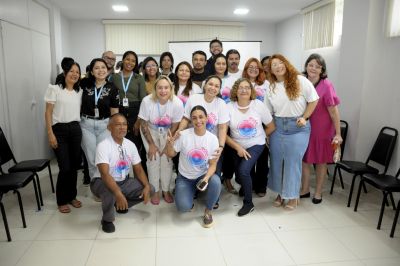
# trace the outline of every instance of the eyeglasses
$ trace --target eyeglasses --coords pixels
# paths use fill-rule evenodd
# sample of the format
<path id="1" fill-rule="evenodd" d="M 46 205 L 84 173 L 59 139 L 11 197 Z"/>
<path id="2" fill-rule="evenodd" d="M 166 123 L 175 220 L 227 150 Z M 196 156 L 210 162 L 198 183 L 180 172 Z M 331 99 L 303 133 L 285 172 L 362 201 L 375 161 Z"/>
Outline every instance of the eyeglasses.
<path id="1" fill-rule="evenodd" d="M 259 70 L 259 68 L 257 67 L 249 66 L 248 69 L 254 71 L 255 70 Z"/>
<path id="2" fill-rule="evenodd" d="M 116 61 L 116 58 L 112 58 L 107 56 L 104 56 L 103 59 L 105 60 Z"/>
<path id="3" fill-rule="evenodd" d="M 308 64 L 307 67 L 317 69 L 317 70 L 322 69 L 322 66 L 321 66 L 317 64 L 313 65 L 315 64 Z"/>
<path id="4" fill-rule="evenodd" d="M 238 89 L 238 90 L 243 91 L 251 90 L 251 87 L 249 86 L 242 86 L 244 87 L 240 86 Z"/>
<path id="5" fill-rule="evenodd" d="M 119 158 L 121 160 L 125 160 L 124 155 L 124 151 L 122 147 L 122 145 L 120 145 L 118 146 Z"/>
<path id="6" fill-rule="evenodd" d="M 271 64 L 271 67 L 274 68 L 278 67 L 282 65 L 284 65 L 283 61 L 279 61 L 281 62 Z"/>
<path id="7" fill-rule="evenodd" d="M 145 68 L 148 69 L 153 68 L 157 68 L 158 66 L 154 64 L 150 64 L 152 65 L 146 65 Z"/>

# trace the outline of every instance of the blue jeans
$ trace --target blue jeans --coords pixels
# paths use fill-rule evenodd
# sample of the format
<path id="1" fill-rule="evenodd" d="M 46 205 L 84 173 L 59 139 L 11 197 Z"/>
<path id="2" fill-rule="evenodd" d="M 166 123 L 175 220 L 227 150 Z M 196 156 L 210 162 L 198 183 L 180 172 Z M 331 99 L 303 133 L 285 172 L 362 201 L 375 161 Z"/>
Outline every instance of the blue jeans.
<path id="1" fill-rule="evenodd" d="M 303 157 L 308 145 L 310 134 L 310 126 L 309 122 L 303 127 L 298 127 L 296 124 L 296 117 L 283 118 L 281 117 L 274 117 L 276 129 L 270 136 L 270 160 L 271 162 L 270 177 L 268 181 L 268 187 L 272 190 L 280 194 L 283 199 L 295 199 L 299 198 L 299 193 L 301 184 L 302 162 Z"/>
<path id="2" fill-rule="evenodd" d="M 176 180 L 175 193 L 175 201 L 178 211 L 183 212 L 187 212 L 191 210 L 193 204 L 193 200 L 196 190 L 197 190 L 196 185 L 198 181 L 202 179 L 204 175 L 199 177 L 196 179 L 189 179 L 183 176 L 179 172 L 179 174 Z M 208 210 L 212 210 L 220 195 L 221 189 L 221 182 L 219 177 L 215 173 L 208 181 L 208 186 L 206 190 L 206 207 Z"/>
<path id="3" fill-rule="evenodd" d="M 265 145 L 255 145 L 245 150 L 250 154 L 251 158 L 247 160 L 242 157 L 239 157 L 235 152 L 234 159 L 236 168 L 235 173 L 237 179 L 241 185 L 244 193 L 244 197 L 243 202 L 245 204 L 252 204 L 252 182 L 251 171 L 265 147 Z M 264 162 L 267 163 L 269 162 Z"/>
<path id="4" fill-rule="evenodd" d="M 81 145 L 86 157 L 88 163 L 89 175 L 91 179 L 93 178 L 96 170 L 95 160 L 96 146 L 102 141 L 110 135 L 110 133 L 107 129 L 109 119 L 98 120 L 90 119 L 82 117 L 80 124 L 82 131 L 82 141 Z"/>

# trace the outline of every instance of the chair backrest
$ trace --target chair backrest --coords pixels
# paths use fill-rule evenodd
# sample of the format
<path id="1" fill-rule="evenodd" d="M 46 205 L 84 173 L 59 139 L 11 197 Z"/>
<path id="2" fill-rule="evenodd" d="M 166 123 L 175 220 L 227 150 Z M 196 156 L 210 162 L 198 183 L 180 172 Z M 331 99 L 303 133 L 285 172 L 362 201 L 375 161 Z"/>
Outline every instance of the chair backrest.
<path id="1" fill-rule="evenodd" d="M 10 161 L 11 160 L 13 160 L 14 163 L 16 163 L 16 161 L 11 149 L 8 143 L 3 131 L 0 126 L 0 173 L 1 171 L 1 166 Z"/>
<path id="2" fill-rule="evenodd" d="M 384 170 L 383 174 L 386 174 L 389 165 L 393 152 L 398 135 L 398 130 L 393 128 L 387 127 L 383 127 L 380 131 L 378 136 L 372 149 L 368 157 L 366 164 L 371 160 L 384 166 Z"/>
<path id="3" fill-rule="evenodd" d="M 340 160 L 344 159 L 343 158 L 344 151 L 347 137 L 348 131 L 348 122 L 344 121 L 345 120 L 340 120 L 341 135 L 343 142 L 342 140 L 341 147 L 341 155 Z"/>

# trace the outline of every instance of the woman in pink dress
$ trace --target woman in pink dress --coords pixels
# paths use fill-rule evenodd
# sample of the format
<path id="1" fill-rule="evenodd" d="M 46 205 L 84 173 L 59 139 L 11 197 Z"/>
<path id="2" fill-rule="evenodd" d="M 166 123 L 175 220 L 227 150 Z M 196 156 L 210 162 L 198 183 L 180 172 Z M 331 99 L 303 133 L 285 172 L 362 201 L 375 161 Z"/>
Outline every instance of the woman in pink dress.
<path id="1" fill-rule="evenodd" d="M 340 118 L 337 105 L 340 103 L 332 84 L 327 78 L 326 66 L 325 61 L 319 54 L 311 54 L 306 61 L 304 75 L 313 83 L 320 98 L 316 107 L 310 118 L 311 128 L 311 133 L 308 147 L 303 159 L 302 176 L 302 184 L 300 198 L 310 198 L 310 170 L 311 164 L 316 164 L 316 187 L 314 196 L 312 200 L 313 204 L 318 204 L 322 202 L 322 191 L 325 178 L 327 174 L 327 163 L 333 163 L 333 144 L 340 144 L 342 141 L 340 130 Z"/>

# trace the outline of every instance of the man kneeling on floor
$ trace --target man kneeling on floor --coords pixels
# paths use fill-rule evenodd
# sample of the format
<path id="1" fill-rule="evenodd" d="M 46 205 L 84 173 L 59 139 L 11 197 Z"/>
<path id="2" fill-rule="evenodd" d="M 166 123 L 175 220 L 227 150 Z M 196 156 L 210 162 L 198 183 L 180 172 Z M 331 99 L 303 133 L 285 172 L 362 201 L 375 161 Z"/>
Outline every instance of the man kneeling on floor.
<path id="1" fill-rule="evenodd" d="M 115 231 L 115 227 L 113 223 L 115 216 L 114 207 L 118 213 L 127 213 L 130 207 L 143 201 L 146 205 L 155 189 L 149 183 L 146 175 L 141 165 L 141 160 L 136 147 L 134 143 L 125 138 L 127 131 L 127 120 L 122 114 L 118 113 L 110 117 L 108 128 L 112 135 L 97 145 L 95 162 L 97 166 L 96 172 L 90 186 L 92 193 L 101 199 L 102 203 L 103 216 L 101 222 L 103 231 L 107 233 L 111 233 Z M 129 178 L 129 171 L 131 164 L 136 178 Z"/>

